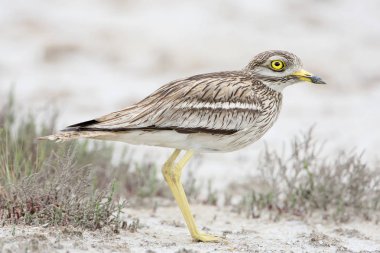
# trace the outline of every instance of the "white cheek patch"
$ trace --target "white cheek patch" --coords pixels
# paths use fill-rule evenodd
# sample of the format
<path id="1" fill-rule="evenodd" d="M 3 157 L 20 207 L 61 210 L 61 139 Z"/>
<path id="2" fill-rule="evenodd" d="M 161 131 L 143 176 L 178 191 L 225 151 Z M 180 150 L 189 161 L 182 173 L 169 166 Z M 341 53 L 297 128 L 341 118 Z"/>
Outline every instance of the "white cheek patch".
<path id="1" fill-rule="evenodd" d="M 256 73 L 263 76 L 272 77 L 282 77 L 288 75 L 287 70 L 285 71 L 275 71 L 271 69 L 268 67 L 261 67 Z"/>

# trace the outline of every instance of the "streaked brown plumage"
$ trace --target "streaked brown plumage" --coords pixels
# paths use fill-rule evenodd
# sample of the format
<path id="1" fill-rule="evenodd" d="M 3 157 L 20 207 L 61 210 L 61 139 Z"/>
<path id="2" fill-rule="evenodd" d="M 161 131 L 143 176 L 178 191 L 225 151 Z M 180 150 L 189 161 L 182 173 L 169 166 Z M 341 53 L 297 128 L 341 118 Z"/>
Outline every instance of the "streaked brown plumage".
<path id="1" fill-rule="evenodd" d="M 96 119 L 69 126 L 60 133 L 43 138 L 60 141 L 79 138 L 90 138 L 108 140 L 121 141 L 133 144 L 139 144 L 169 147 L 177 149 L 164 166 L 163 173 L 183 213 L 191 234 L 194 239 L 202 241 L 216 241 L 215 237 L 203 235 L 198 232 L 189 210 L 186 198 L 179 182 L 180 171 L 192 155 L 192 151 L 188 151 L 182 160 L 175 167 L 174 162 L 178 155 L 180 150 L 192 150 L 202 152 L 223 152 L 237 150 L 254 142 L 263 136 L 276 120 L 280 111 L 282 100 L 281 90 L 289 85 L 302 81 L 313 83 L 324 83 L 321 79 L 303 70 L 300 59 L 291 53 L 277 50 L 264 52 L 258 55 L 241 71 L 229 71 L 197 75 L 168 83 L 143 100 L 136 104 L 119 111 L 114 112 Z"/>

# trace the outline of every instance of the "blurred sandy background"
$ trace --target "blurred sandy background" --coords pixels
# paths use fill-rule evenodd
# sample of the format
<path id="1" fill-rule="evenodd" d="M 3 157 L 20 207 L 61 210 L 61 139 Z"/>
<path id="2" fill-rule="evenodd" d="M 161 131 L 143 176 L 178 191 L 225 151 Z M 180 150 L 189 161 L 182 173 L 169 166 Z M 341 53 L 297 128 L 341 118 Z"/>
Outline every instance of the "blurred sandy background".
<path id="1" fill-rule="evenodd" d="M 268 49 L 283 49 L 296 53 L 303 61 L 306 69 L 322 77 L 330 85 L 322 87 L 298 85 L 286 89 L 282 113 L 278 121 L 263 140 L 240 151 L 227 154 L 207 154 L 197 173 L 206 176 L 215 175 L 216 179 L 225 182 L 225 171 L 236 171 L 236 177 L 252 173 L 252 165 L 257 154 L 264 146 L 264 140 L 270 146 L 279 148 L 294 135 L 316 123 L 316 136 L 322 140 L 328 140 L 327 150 L 333 152 L 340 148 L 366 150 L 366 158 L 375 161 L 379 153 L 380 143 L 380 14 L 380 1 L 331 0 L 309 1 L 258 1 L 240 0 L 176 1 L 78 0 L 74 1 L 48 0 L 0 0 L 0 100 L 4 99 L 13 85 L 17 99 L 30 109 L 42 111 L 46 106 L 60 109 L 59 127 L 90 119 L 124 107 L 138 101 L 162 85 L 174 79 L 200 73 L 243 68 L 255 54 Z M 132 147 L 136 152 L 155 151 L 152 155 L 163 161 L 169 150 L 160 148 Z"/>

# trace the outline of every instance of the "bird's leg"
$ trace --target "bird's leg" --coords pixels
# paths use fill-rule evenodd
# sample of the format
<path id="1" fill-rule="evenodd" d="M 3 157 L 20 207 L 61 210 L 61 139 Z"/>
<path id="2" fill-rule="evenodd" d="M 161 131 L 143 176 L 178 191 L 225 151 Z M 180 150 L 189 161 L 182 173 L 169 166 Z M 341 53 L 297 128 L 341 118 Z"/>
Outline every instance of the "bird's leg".
<path id="1" fill-rule="evenodd" d="M 217 237 L 199 232 L 192 214 L 191 213 L 189 204 L 184 190 L 180 180 L 181 180 L 182 171 L 185 166 L 192 157 L 194 152 L 190 150 L 185 153 L 185 154 L 182 158 L 174 167 L 172 171 L 172 179 L 176 189 L 178 189 L 180 197 L 180 201 L 182 202 L 182 212 L 189 229 L 190 233 L 194 240 L 198 241 L 207 242 L 217 242 L 221 240 Z"/>
<path id="2" fill-rule="evenodd" d="M 180 181 L 182 172 L 182 170 L 187 163 L 193 155 L 193 151 L 187 151 L 180 161 L 174 165 L 174 161 L 179 156 L 180 150 L 176 149 L 167 161 L 164 166 L 162 170 L 165 179 L 183 215 L 188 228 L 191 235 L 193 239 L 197 241 L 208 242 L 215 242 L 220 241 L 218 237 L 213 236 L 202 233 L 199 232 L 194 219 L 191 213 L 189 204 L 184 190 L 182 185 Z"/>

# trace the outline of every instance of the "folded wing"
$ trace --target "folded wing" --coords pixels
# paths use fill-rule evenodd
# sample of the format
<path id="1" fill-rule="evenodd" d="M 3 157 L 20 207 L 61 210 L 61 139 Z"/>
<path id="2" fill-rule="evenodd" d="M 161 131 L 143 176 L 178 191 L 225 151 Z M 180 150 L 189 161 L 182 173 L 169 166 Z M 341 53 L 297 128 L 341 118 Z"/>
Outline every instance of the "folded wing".
<path id="1" fill-rule="evenodd" d="M 69 126 L 63 131 L 113 131 L 111 132 L 142 130 L 149 131 L 172 130 L 183 133 L 191 133 L 204 132 L 218 134 L 232 134 L 248 127 L 254 123 L 258 116 L 261 109 L 261 105 L 252 87 L 252 83 L 249 77 L 245 78 L 241 72 L 221 72 L 194 76 L 189 78 L 178 80 L 165 85 L 143 100 L 132 106 L 96 119 Z"/>

